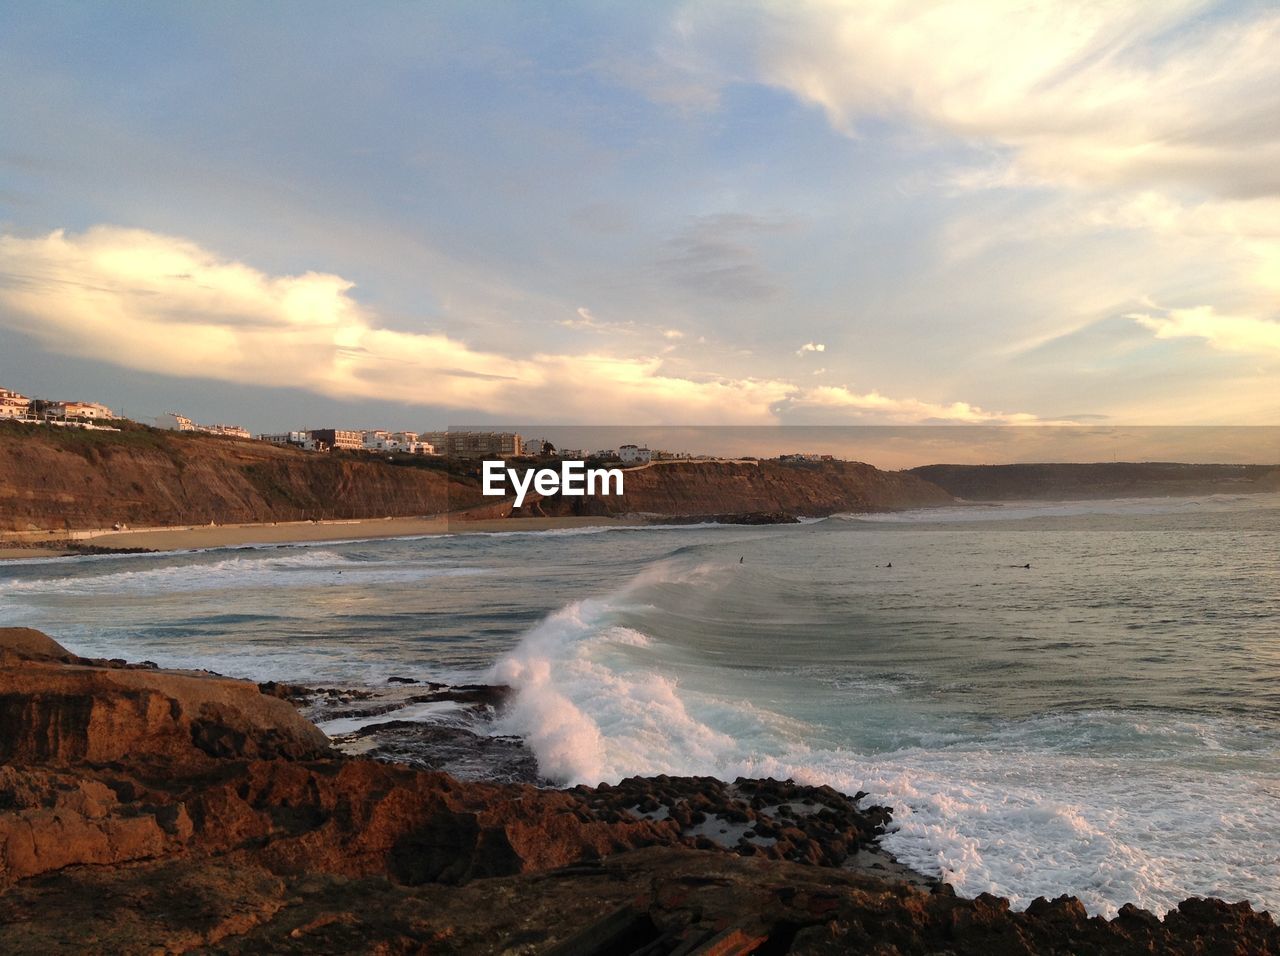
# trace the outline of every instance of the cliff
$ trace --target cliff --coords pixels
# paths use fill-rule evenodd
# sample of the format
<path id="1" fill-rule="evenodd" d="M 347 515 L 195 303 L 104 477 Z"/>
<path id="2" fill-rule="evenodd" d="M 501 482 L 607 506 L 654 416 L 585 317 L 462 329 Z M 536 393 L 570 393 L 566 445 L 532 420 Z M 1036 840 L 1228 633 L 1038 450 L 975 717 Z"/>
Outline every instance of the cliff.
<path id="1" fill-rule="evenodd" d="M 952 496 L 928 481 L 911 474 L 883 471 L 862 462 L 795 462 L 761 461 L 683 461 L 661 462 L 625 471 L 624 494 L 620 496 L 573 498 L 547 497 L 527 509 L 534 513 L 549 514 L 696 516 L 724 516 L 753 514 L 816 517 L 837 513 L 887 511 L 947 504 Z"/>
<path id="2" fill-rule="evenodd" d="M 1094 499 L 1128 497 L 1157 497 L 1280 492 L 1280 465 L 1240 465 L 1145 462 L 1141 463 L 1109 462 L 1105 463 L 1048 463 L 993 465 L 930 465 L 910 469 L 911 474 L 937 485 L 955 497 L 969 501 Z"/>
<path id="3" fill-rule="evenodd" d="M 889 819 L 886 807 L 860 808 L 854 797 L 789 781 L 661 777 L 559 791 L 518 784 L 464 783 L 443 773 L 334 754 L 320 733 L 282 701 L 249 682 L 78 657 L 37 631 L 0 628 L 0 923 L 0 952 L 15 954 L 110 953 L 432 953 L 707 954 L 869 952 L 902 954 L 1211 953 L 1280 954 L 1280 932 L 1270 917 L 1244 904 L 1191 898 L 1163 918 L 1127 905 L 1113 921 L 1089 917 L 1074 898 L 1038 899 L 1023 913 L 993 895 L 959 899 L 945 885 L 916 880 L 878 855 L 873 841 Z M 711 838 L 733 829 L 736 845 Z"/>
<path id="4" fill-rule="evenodd" d="M 120 432 L 37 427 L 0 422 L 0 532 L 50 529 L 67 530 L 111 527 L 118 522 L 139 526 L 188 525 L 429 515 L 480 501 L 476 482 L 451 476 L 443 469 L 350 456 L 310 453 L 260 442 L 209 435 L 163 431 L 126 423 Z"/>
<path id="5" fill-rule="evenodd" d="M 118 523 L 143 527 L 433 515 L 459 511 L 476 520 L 508 514 L 509 504 L 479 495 L 478 470 L 431 459 L 389 461 L 358 454 L 317 454 L 250 440 L 158 430 L 128 423 L 118 432 L 33 427 L 0 422 L 0 532 L 108 528 Z M 642 515 L 681 517 L 764 515 L 822 516 L 838 512 L 884 511 L 946 503 L 950 495 L 915 475 L 887 472 L 856 462 L 789 463 L 763 462 L 665 462 L 626 471 L 624 496 L 532 499 L 520 514 L 601 516 Z"/>

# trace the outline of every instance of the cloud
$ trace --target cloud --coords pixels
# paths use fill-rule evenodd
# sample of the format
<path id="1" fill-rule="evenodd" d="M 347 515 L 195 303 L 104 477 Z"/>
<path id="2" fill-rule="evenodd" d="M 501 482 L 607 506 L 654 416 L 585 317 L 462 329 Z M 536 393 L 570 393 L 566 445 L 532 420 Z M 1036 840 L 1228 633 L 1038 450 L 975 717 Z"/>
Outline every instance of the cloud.
<path id="1" fill-rule="evenodd" d="M 0 234 L 0 321 L 53 351 L 153 373 L 247 384 L 295 388 L 344 399 L 377 400 L 482 412 L 489 415 L 581 421 L 765 424 L 780 422 L 790 409 L 856 410 L 863 416 L 903 422 L 913 414 L 950 420 L 996 420 L 964 403 L 944 406 L 826 387 L 812 391 L 785 380 L 671 372 L 661 357 L 612 355 L 593 351 L 576 354 L 544 353 L 514 357 L 475 348 L 441 333 L 408 332 L 381 327 L 375 314 L 352 296 L 353 282 L 332 274 L 271 275 L 243 263 L 219 257 L 191 241 L 137 229 L 98 226 L 76 235 L 61 230 L 33 239 Z M 578 322 L 596 321 L 585 306 L 578 311 Z"/>
<path id="2" fill-rule="evenodd" d="M 782 230 L 784 225 L 748 215 L 732 213 L 695 217 L 690 224 L 665 243 L 666 255 L 658 261 L 659 274 L 668 282 L 704 297 L 740 302 L 774 299 L 781 291 L 778 282 L 761 260 L 756 244 L 761 236 Z"/>
<path id="3" fill-rule="evenodd" d="M 724 85 L 749 81 L 775 87 L 821 109 L 833 127 L 853 137 L 871 120 L 885 120 L 997 149 L 995 166 L 969 175 L 972 185 L 1178 183 L 1224 196 L 1280 195 L 1280 73 L 1275 52 L 1280 41 L 1280 13 L 1265 4 L 1232 12 L 1206 0 L 1171 0 L 1158 4 L 1108 3 L 940 0 L 933 2 L 816 0 L 784 4 L 719 0 L 691 4 L 677 17 L 672 31 L 687 47 L 678 61 L 698 62 L 701 77 L 714 68 Z"/>
<path id="4" fill-rule="evenodd" d="M 826 345 L 822 343 L 815 343 L 811 341 L 804 344 L 796 351 L 796 355 L 802 356 L 808 353 L 821 353 L 826 351 Z"/>
<path id="5" fill-rule="evenodd" d="M 558 324 L 568 328 L 598 331 L 617 331 L 622 330 L 631 331 L 634 324 L 629 322 L 621 323 L 600 321 L 588 307 L 580 307 L 575 310 L 577 318 L 561 320 Z"/>
<path id="6" fill-rule="evenodd" d="M 886 396 L 877 391 L 858 393 L 844 386 L 821 386 L 807 389 L 787 402 L 787 411 L 794 414 L 820 412 L 824 420 L 855 421 L 873 423 L 1021 424 L 1044 423 L 1035 416 L 1023 413 L 990 412 L 965 402 L 933 403 L 910 398 L 904 399 Z"/>
<path id="7" fill-rule="evenodd" d="M 1164 315 L 1136 314 L 1128 316 L 1140 325 L 1152 331 L 1158 339 L 1198 338 L 1216 349 L 1262 356 L 1280 356 L 1280 323 L 1249 316 L 1220 315 L 1211 307 L 1202 307 L 1168 310 Z"/>

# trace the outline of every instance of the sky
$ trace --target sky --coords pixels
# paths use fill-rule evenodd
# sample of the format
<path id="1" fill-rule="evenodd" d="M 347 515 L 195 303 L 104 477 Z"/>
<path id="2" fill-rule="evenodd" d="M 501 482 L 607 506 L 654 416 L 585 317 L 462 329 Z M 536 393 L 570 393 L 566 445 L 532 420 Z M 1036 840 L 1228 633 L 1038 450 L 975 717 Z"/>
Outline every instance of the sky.
<path id="1" fill-rule="evenodd" d="M 749 425 L 1278 425 L 1280 414 L 1280 8 L 1275 3 L 1071 2 L 555 2 L 105 4 L 10 0 L 0 7 L 0 385 L 34 396 L 100 400 L 139 419 L 171 410 L 259 430 L 335 426 L 426 429 L 461 423 Z"/>

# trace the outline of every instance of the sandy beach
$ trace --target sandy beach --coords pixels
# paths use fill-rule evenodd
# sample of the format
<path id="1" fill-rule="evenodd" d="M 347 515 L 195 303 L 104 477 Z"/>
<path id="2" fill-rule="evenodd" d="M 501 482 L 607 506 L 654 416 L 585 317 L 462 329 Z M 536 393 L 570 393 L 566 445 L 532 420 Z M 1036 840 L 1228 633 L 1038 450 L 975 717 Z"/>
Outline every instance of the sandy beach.
<path id="1" fill-rule="evenodd" d="M 0 560 L 44 558 L 78 553 L 75 546 L 114 549 L 139 549 L 173 551 L 274 544 L 410 537 L 426 535 L 526 531 L 542 531 L 599 526 L 633 526 L 645 523 L 640 519 L 595 517 L 468 519 L 440 515 L 436 516 L 304 522 L 133 528 L 116 531 L 109 529 L 62 532 L 10 532 L 0 539 Z"/>

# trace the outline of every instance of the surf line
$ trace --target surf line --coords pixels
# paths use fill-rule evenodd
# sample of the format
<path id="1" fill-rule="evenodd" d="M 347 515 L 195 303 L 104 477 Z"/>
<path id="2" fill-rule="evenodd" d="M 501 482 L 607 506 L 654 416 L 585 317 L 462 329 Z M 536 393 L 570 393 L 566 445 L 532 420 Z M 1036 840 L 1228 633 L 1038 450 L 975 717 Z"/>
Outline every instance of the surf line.
<path id="1" fill-rule="evenodd" d="M 624 484 L 623 471 L 619 469 L 587 468 L 583 461 L 575 460 L 562 462 L 558 469 L 549 467 L 524 469 L 508 468 L 501 460 L 484 460 L 482 468 L 482 495 L 487 496 L 507 496 L 507 481 L 515 491 L 514 507 L 521 507 L 530 489 L 540 495 L 560 495 L 578 497 L 593 495 L 622 495 Z"/>

